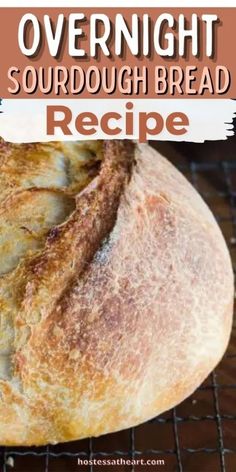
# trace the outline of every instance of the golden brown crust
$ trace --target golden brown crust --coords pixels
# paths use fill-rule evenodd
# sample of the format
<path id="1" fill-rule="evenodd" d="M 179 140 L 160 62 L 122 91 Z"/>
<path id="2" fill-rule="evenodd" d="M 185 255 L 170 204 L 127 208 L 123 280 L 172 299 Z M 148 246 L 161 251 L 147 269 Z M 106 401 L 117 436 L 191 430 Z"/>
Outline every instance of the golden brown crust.
<path id="1" fill-rule="evenodd" d="M 24 261 L 10 274 L 3 278 L 0 291 L 11 317 L 14 350 L 5 354 L 14 362 L 0 377 L 0 402 L 0 444 L 45 444 L 102 434 L 135 425 L 175 405 L 194 390 L 220 359 L 225 349 L 231 328 L 233 295 L 233 277 L 229 256 L 221 234 L 209 210 L 195 191 L 170 163 L 147 146 L 136 147 L 131 180 L 127 182 L 133 150 L 131 145 L 114 141 L 107 144 L 105 163 L 96 182 L 76 199 L 76 209 L 65 223 L 52 231 L 42 253 Z M 9 292 L 9 286 L 13 287 L 13 298 Z"/>

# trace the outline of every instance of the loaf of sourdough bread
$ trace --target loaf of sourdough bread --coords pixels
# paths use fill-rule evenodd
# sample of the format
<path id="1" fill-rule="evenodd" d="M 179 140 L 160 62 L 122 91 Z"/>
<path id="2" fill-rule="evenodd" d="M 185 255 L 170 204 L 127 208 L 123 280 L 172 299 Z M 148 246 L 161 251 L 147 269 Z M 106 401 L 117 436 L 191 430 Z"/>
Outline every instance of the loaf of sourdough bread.
<path id="1" fill-rule="evenodd" d="M 125 141 L 15 145 L 2 142 L 0 148 L 0 415 L 0 445 L 36 445 L 51 444 L 104 434 L 139 424 L 176 405 L 193 392 L 220 360 L 226 348 L 231 330 L 233 298 L 233 275 L 229 255 L 221 233 L 209 209 L 187 180 L 164 158 L 147 145 L 139 145 Z"/>

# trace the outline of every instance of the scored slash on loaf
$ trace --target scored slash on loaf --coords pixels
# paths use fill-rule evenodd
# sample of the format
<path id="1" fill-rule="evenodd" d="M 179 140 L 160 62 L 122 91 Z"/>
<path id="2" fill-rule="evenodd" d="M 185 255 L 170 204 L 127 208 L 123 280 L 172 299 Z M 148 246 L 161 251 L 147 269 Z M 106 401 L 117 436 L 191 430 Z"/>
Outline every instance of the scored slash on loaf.
<path id="1" fill-rule="evenodd" d="M 221 233 L 210 211 L 195 190 L 171 164 L 147 145 L 139 145 L 126 141 L 110 141 L 105 143 L 97 142 L 14 145 L 2 142 L 0 150 L 1 188 L 0 216 L 1 220 L 0 246 L 1 256 L 0 301 L 1 310 L 0 341 L 0 444 L 5 445 L 39 445 L 73 440 L 89 436 L 96 436 L 139 424 L 174 406 L 193 392 L 220 360 L 226 348 L 231 330 L 233 297 L 233 275 L 229 255 Z"/>

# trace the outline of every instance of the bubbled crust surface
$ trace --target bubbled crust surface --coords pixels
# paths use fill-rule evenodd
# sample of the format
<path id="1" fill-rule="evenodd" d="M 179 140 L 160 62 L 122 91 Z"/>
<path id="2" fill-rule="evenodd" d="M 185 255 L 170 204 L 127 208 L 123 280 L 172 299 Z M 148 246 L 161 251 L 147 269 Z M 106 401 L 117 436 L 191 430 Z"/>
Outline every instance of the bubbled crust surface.
<path id="1" fill-rule="evenodd" d="M 60 253 L 60 264 L 53 265 L 53 270 L 32 271 L 26 291 L 21 288 L 27 275 L 24 265 L 17 268 L 20 281 L 16 288 L 17 296 L 23 297 L 18 314 L 12 320 L 16 337 L 11 358 L 14 368 L 2 374 L 0 382 L 0 444 L 41 444 L 67 441 L 93 435 L 98 435 L 135 425 L 156 415 L 178 403 L 191 393 L 209 373 L 224 353 L 229 337 L 232 319 L 233 289 L 233 276 L 229 256 L 222 236 L 210 212 L 194 189 L 174 167 L 145 144 L 135 149 L 136 164 L 119 203 L 116 221 L 109 235 L 95 252 L 91 262 L 85 265 L 75 278 L 63 278 L 61 266 L 68 272 L 68 266 L 64 262 L 69 251 L 71 262 L 77 257 L 78 246 L 72 244 L 79 230 L 72 212 L 70 237 L 63 240 L 67 251 Z M 2 282 L 1 290 L 10 312 L 12 299 L 8 291 L 13 279 L 10 273 L 6 283 Z M 115 154 L 120 145 L 115 142 L 109 145 L 109 153 Z M 57 239 L 51 238 L 48 255 L 53 254 Z M 57 296 L 48 294 L 48 286 L 51 291 L 54 285 Z M 63 281 L 62 291 L 58 287 L 58 279 Z"/>

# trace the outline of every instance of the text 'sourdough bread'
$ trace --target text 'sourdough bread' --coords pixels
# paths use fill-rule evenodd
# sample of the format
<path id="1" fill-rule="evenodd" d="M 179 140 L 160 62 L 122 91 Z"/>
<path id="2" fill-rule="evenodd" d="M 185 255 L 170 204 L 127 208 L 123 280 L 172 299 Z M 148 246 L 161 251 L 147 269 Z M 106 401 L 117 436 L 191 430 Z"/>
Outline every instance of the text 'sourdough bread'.
<path id="1" fill-rule="evenodd" d="M 175 405 L 194 391 L 222 357 L 229 339 L 232 319 L 233 291 L 233 275 L 229 255 L 221 233 L 211 213 L 195 190 L 171 164 L 147 145 L 138 146 L 128 142 L 110 141 L 103 144 L 99 142 L 13 145 L 2 142 L 0 150 L 0 257 L 0 445 L 36 445 L 66 441 L 103 434 L 138 424 Z"/>

